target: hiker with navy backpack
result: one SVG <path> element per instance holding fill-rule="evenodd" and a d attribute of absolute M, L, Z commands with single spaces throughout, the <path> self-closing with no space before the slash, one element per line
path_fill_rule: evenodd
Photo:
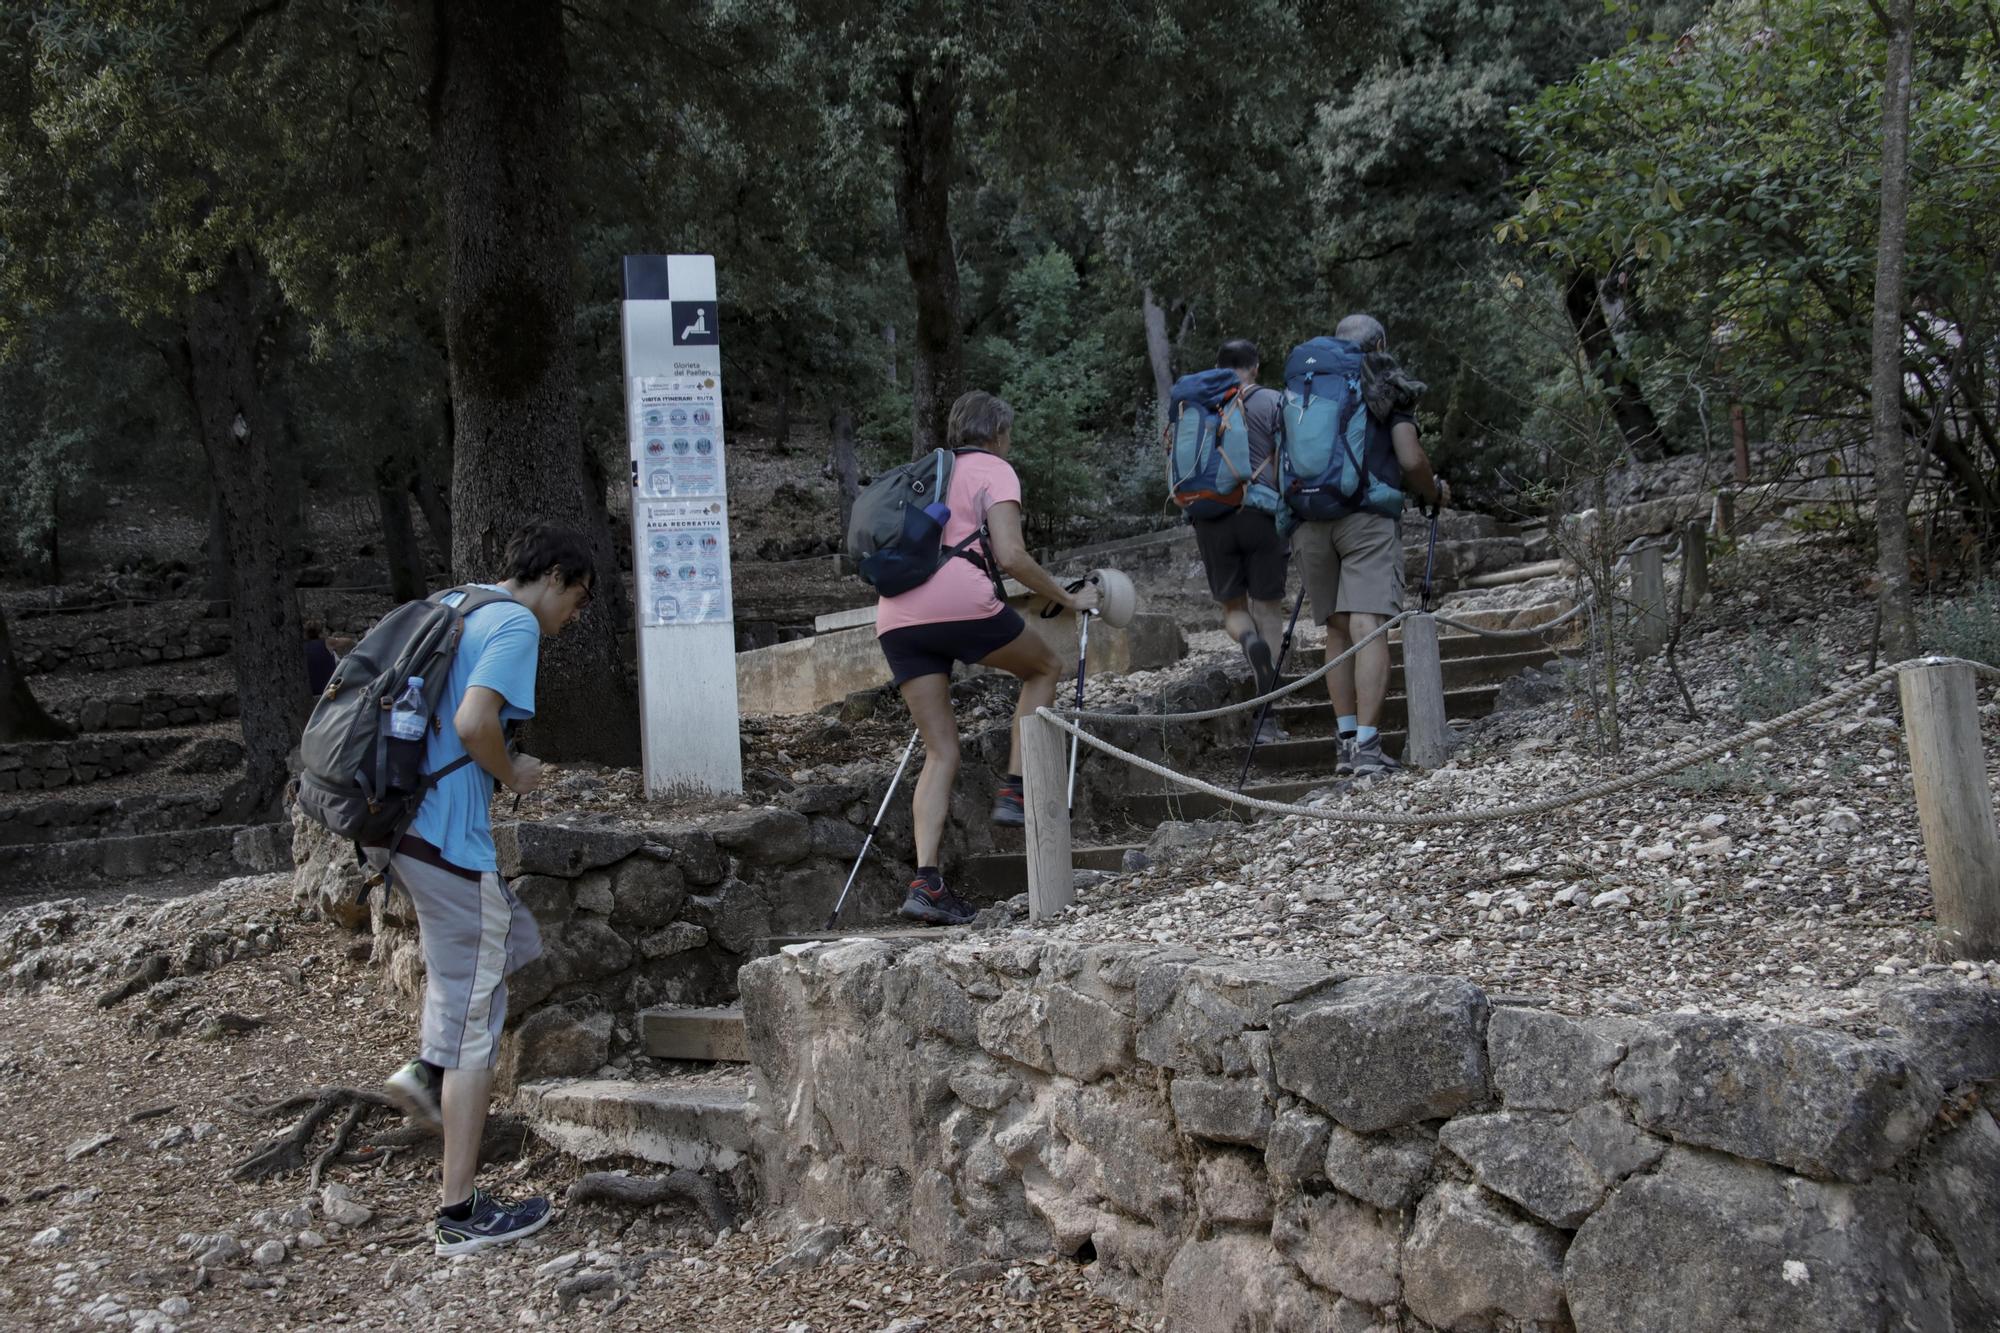
<path fill-rule="evenodd" d="M 1258 384 L 1260 353 L 1253 341 L 1234 338 L 1220 347 L 1214 369 L 1183 376 L 1172 386 L 1166 436 L 1170 495 L 1191 523 L 1213 600 L 1223 607 L 1225 632 L 1241 646 L 1252 668 L 1258 694 L 1268 693 L 1278 681 L 1272 646 L 1279 636 L 1289 550 L 1275 523 L 1280 502 L 1276 486 L 1277 440 L 1283 428 L 1283 395 Z"/>
<path fill-rule="evenodd" d="M 1278 467 L 1282 527 L 1289 532 L 1315 617 L 1326 626 L 1326 655 L 1332 660 L 1402 610 L 1404 571 L 1399 518 L 1410 489 L 1434 507 L 1450 502 L 1449 486 L 1434 475 L 1415 425 L 1414 408 L 1426 386 L 1407 375 L 1389 353 L 1384 327 L 1371 316 L 1356 313 L 1341 320 L 1332 338 L 1319 337 L 1296 346 L 1286 361 L 1284 401 L 1285 426 Z M 1381 746 L 1378 724 L 1391 672 L 1387 638 L 1377 638 L 1327 674 L 1328 690 L 1337 714 L 1340 775 L 1368 776 L 1401 767 Z"/>
<path fill-rule="evenodd" d="M 959 738 L 949 687 L 954 662 L 977 663 L 1013 674 L 1021 681 L 1007 767 L 992 809 L 993 823 L 1024 825 L 1020 719 L 1053 701 L 1063 664 L 1049 645 L 1005 600 L 1001 579 L 1010 576 L 1063 610 L 1094 611 L 1099 591 L 1086 583 L 1067 591 L 1031 557 L 1023 537 L 1021 483 L 1008 461 L 1014 410 L 995 395 L 973 390 L 955 400 L 948 419 L 949 446 L 879 476 L 856 499 L 847 537 L 847 557 L 879 595 L 876 625 L 879 645 L 924 743 L 925 757 L 912 800 L 918 868 L 899 914 L 925 923 L 952 925 L 970 922 L 975 910 L 944 884 L 939 863 L 943 831 L 960 760 Z"/>
<path fill-rule="evenodd" d="M 518 532 L 505 550 L 506 580 L 450 590 L 392 610 L 336 667 L 306 728 L 298 800 L 302 812 L 360 846 L 368 863 L 408 893 L 415 907 L 426 971 L 418 1056 L 389 1077 L 384 1091 L 414 1119 L 442 1130 L 442 1201 L 431 1227 L 436 1255 L 457 1255 L 524 1238 L 547 1224 L 550 1201 L 540 1196 L 504 1204 L 474 1186 L 507 995 L 506 977 L 541 954 L 536 921 L 500 877 L 488 810 L 496 783 L 519 795 L 539 789 L 545 776 L 541 760 L 510 751 L 506 730 L 533 715 L 540 640 L 567 629 L 591 600 L 596 566 L 585 539 L 567 530 L 535 524 Z"/>

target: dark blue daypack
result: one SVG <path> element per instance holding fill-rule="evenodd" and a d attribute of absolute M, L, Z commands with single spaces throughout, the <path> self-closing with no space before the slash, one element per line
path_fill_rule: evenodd
<path fill-rule="evenodd" d="M 1246 506 L 1274 513 L 1278 496 L 1268 477 L 1262 480 L 1252 474 L 1248 423 L 1245 409 L 1254 385 L 1245 392 L 1234 369 L 1218 368 L 1182 376 L 1172 387 L 1166 436 L 1169 488 L 1172 499 L 1192 520 L 1222 517 Z"/>
<path fill-rule="evenodd" d="M 1404 502 L 1401 473 L 1386 431 L 1371 431 L 1362 392 L 1363 352 L 1351 342 L 1322 336 L 1300 344 L 1288 356 L 1285 372 L 1284 436 L 1279 450 L 1278 488 L 1286 505 L 1302 520 L 1324 521 L 1360 511 L 1399 516 Z"/>
<path fill-rule="evenodd" d="M 845 561 L 881 596 L 897 596 L 923 584 L 951 558 L 962 557 L 986 571 L 1002 601 L 999 581 L 987 556 L 986 530 L 983 525 L 962 542 L 948 548 L 942 542 L 943 526 L 950 516 L 946 504 L 956 452 L 941 448 L 931 454 L 881 473 L 856 496 L 846 536 Z"/>

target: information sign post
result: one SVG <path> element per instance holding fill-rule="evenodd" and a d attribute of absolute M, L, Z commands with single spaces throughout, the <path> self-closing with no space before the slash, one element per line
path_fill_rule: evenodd
<path fill-rule="evenodd" d="M 631 508 L 644 770 L 648 795 L 742 792 L 738 723 L 717 291 L 713 257 L 636 255 L 623 259 L 622 333 L 630 458 Z"/>

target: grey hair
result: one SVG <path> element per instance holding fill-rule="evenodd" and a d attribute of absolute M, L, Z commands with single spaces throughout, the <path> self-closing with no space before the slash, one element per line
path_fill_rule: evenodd
<path fill-rule="evenodd" d="M 1386 330 L 1378 320 L 1368 314 L 1356 312 L 1347 316 L 1337 326 L 1334 337 L 1352 343 L 1364 352 L 1382 350 L 1386 344 Z"/>
<path fill-rule="evenodd" d="M 951 448 L 982 448 L 991 445 L 1003 434 L 1011 430 L 1015 417 L 1014 409 L 1000 397 L 981 390 L 972 390 L 961 395 L 953 404 L 949 414 L 947 436 Z"/>

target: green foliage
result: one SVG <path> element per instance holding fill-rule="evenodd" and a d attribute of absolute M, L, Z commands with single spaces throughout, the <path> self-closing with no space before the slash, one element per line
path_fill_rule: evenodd
<path fill-rule="evenodd" d="M 1918 640 L 1925 651 L 2000 666 L 2000 582 L 1989 580 L 1972 587 L 1954 598 L 1935 600 L 1922 607 L 1918 617 Z"/>
<path fill-rule="evenodd" d="M 1700 794 L 1783 795 L 1791 790 L 1790 784 L 1774 777 L 1754 762 L 1740 761 L 1710 761 L 1682 770 L 1663 779 L 1664 785 L 1680 790 Z"/>
<path fill-rule="evenodd" d="M 1819 697 L 1830 670 L 1826 657 L 1809 635 L 1794 631 L 1781 646 L 1766 637 L 1752 642 L 1749 660 L 1743 665 L 1737 699 L 1737 711 L 1747 721 L 1764 721 L 1799 708 Z"/>

